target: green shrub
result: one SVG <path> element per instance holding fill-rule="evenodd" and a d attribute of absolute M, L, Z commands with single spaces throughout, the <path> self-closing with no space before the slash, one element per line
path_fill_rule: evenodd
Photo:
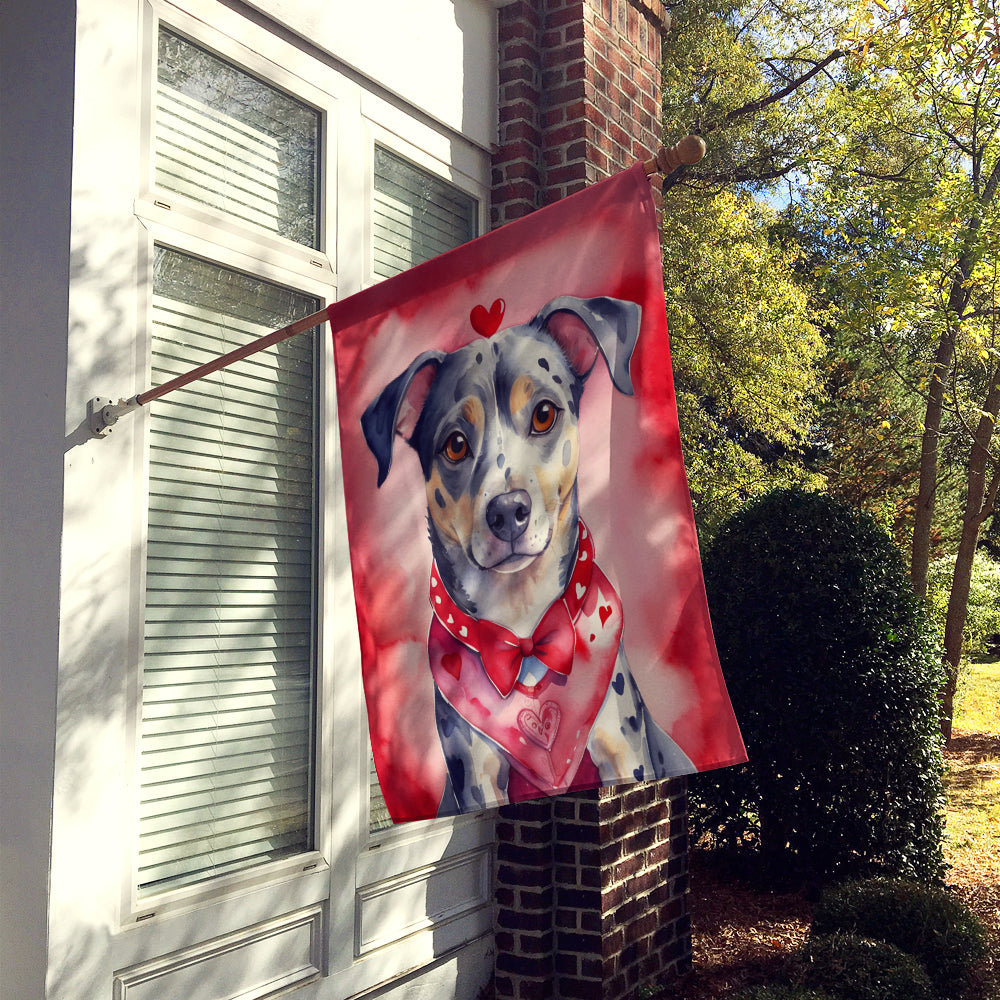
<path fill-rule="evenodd" d="M 931 880 L 942 874 L 943 796 L 937 693 L 942 680 L 941 662 L 922 604 L 915 596 L 891 539 L 868 517 L 827 496 L 782 489 L 737 513 L 721 530 L 705 556 L 705 576 L 716 639 L 728 687 L 750 757 L 747 765 L 698 775 L 691 781 L 694 833 L 711 833 L 721 846 L 752 849 L 756 866 L 812 877 L 887 874 Z"/>
<path fill-rule="evenodd" d="M 1000 564 L 981 548 L 975 554 L 965 625 L 963 631 L 963 657 L 973 657 L 987 652 L 991 637 L 1000 633 Z M 932 619 L 942 637 L 956 558 L 952 556 L 935 559 L 929 567 L 927 597 Z"/>
<path fill-rule="evenodd" d="M 973 968 L 987 953 L 986 935 L 981 923 L 963 904 L 942 888 L 923 886 L 901 879 L 874 879 L 827 888 L 815 909 L 812 931 L 814 935 L 848 932 L 890 943 L 918 959 L 927 971 L 938 993 L 944 997 L 960 997 Z"/>
<path fill-rule="evenodd" d="M 803 987 L 824 989 L 841 1000 L 933 1000 L 934 994 L 928 974 L 918 960 L 890 944 L 847 934 L 837 934 L 811 938 L 800 955 L 795 976 Z"/>

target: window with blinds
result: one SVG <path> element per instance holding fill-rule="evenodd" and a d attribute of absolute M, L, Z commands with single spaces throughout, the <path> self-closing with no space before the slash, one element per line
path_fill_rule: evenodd
<path fill-rule="evenodd" d="M 315 331 L 289 340 L 164 397 L 150 408 L 150 459 L 141 743 L 141 792 L 138 861 L 140 894 L 184 885 L 311 848 L 312 735 L 314 710 L 315 410 Z M 152 377 L 156 385 L 316 309 L 316 301 L 293 291 L 158 246 L 154 266 Z"/>
<path fill-rule="evenodd" d="M 374 161 L 373 234 L 373 272 L 379 278 L 387 278 L 466 242 L 478 235 L 478 202 L 470 195 L 376 144 Z M 369 826 L 372 833 L 392 825 L 380 788 L 374 762 L 369 758 Z"/>
<path fill-rule="evenodd" d="M 373 217 L 373 267 L 376 277 L 387 278 L 470 240 L 477 235 L 477 201 L 462 190 L 417 167 L 386 149 L 375 146 Z"/>
<path fill-rule="evenodd" d="M 149 406 L 149 468 L 139 774 L 140 791 L 136 880 L 139 899 L 313 849 L 316 655 L 318 342 L 314 331 L 295 337 L 165 396 Z M 285 93 L 161 26 L 159 37 L 153 144 L 156 191 L 180 193 L 206 215 L 315 247 L 319 234 L 319 114 Z M 154 386 L 319 309 L 317 298 L 211 261 L 212 245 L 225 243 L 228 228 L 220 225 L 197 256 L 159 245 L 154 248 L 150 380 Z"/>
<path fill-rule="evenodd" d="M 310 107 L 161 26 L 158 37 L 158 60 L 154 136 L 155 183 L 157 187 L 226 213 L 230 217 L 310 247 L 318 246 L 317 218 L 320 114 Z"/>

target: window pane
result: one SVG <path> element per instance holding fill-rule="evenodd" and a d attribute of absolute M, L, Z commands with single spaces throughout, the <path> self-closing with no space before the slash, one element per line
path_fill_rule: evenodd
<path fill-rule="evenodd" d="M 384 149 L 376 145 L 373 214 L 374 272 L 380 278 L 387 278 L 466 242 L 478 235 L 477 201 L 461 190 Z M 392 825 L 379 784 L 373 760 L 369 759 L 369 830 L 373 833 Z"/>
<path fill-rule="evenodd" d="M 155 182 L 160 189 L 175 192 L 253 225 L 310 247 L 318 246 L 319 112 L 161 27 L 159 41 L 155 129 Z"/>
<path fill-rule="evenodd" d="M 141 894 L 196 882 L 311 848 L 314 685 L 315 435 L 315 330 L 293 338 L 176 391 L 150 405 L 150 469 L 142 709 L 139 881 Z M 163 248 L 157 248 L 154 264 L 152 382 L 158 384 L 319 308 L 314 298 Z"/>
<path fill-rule="evenodd" d="M 381 147 L 375 147 L 374 249 L 374 272 L 380 278 L 389 277 L 466 242 L 476 236 L 477 202 L 461 190 L 418 168 Z"/>

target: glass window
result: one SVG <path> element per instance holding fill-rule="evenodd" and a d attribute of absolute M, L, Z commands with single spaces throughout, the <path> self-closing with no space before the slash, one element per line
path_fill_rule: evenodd
<path fill-rule="evenodd" d="M 373 215 L 373 238 L 374 272 L 378 278 L 387 278 L 462 244 L 478 235 L 478 205 L 476 199 L 432 174 L 417 167 L 377 144 L 375 150 Z M 369 759 L 369 830 L 373 833 L 392 825 L 379 784 L 373 761 Z"/>
<path fill-rule="evenodd" d="M 462 190 L 377 145 L 375 151 L 373 222 L 374 272 L 378 278 L 387 278 L 470 240 L 477 235 L 477 201 Z"/>
<path fill-rule="evenodd" d="M 309 247 L 318 247 L 318 186 L 320 118 L 319 112 L 163 27 L 159 31 L 158 67 L 154 135 L 155 183 L 159 189 L 177 193 L 237 219 Z"/>
<path fill-rule="evenodd" d="M 316 330 L 290 339 L 165 396 L 150 407 L 149 503 L 140 753 L 141 789 L 138 877 L 140 895 L 184 885 L 312 848 L 313 737 L 315 688 L 316 412 Z M 319 308 L 314 298 L 170 249 L 155 248 L 151 384 L 156 385 Z"/>

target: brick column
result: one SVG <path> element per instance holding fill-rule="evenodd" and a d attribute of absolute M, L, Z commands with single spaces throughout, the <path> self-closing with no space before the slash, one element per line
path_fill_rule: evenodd
<path fill-rule="evenodd" d="M 493 160 L 493 226 L 503 224 L 586 186 L 651 154 L 660 143 L 660 43 L 670 19 L 661 0 L 515 0 L 499 9 L 499 136 Z"/>
<path fill-rule="evenodd" d="M 542 799 L 501 808 L 497 822 L 497 859 L 495 893 L 495 997 L 516 1000 L 621 1000 L 644 984 L 665 982 L 690 970 L 691 946 L 688 907 L 686 780 L 682 778 Z"/>
<path fill-rule="evenodd" d="M 492 175 L 491 223 L 493 228 L 528 214 L 540 205 L 543 191 L 541 62 L 540 45 L 542 17 L 539 0 L 516 0 L 498 11 L 499 73 L 498 142 L 492 160 Z"/>
<path fill-rule="evenodd" d="M 496 996 L 505 1000 L 618 1000 L 632 994 L 638 986 L 675 977 L 690 968 L 691 950 L 688 911 L 686 779 L 674 779 L 532 801 L 499 810 L 495 896 Z M 647 157 L 660 145 L 660 50 L 669 18 L 660 0 L 516 0 L 499 8 L 499 136 L 493 163 L 492 225 L 502 225 Z"/>
<path fill-rule="evenodd" d="M 495 924 L 495 981 L 497 998 L 506 997 L 522 1000 L 549 1000 L 556 995 L 553 988 L 555 929 L 553 917 L 555 905 L 553 858 L 554 833 L 552 799 L 539 799 L 500 809 L 496 825 Z"/>

